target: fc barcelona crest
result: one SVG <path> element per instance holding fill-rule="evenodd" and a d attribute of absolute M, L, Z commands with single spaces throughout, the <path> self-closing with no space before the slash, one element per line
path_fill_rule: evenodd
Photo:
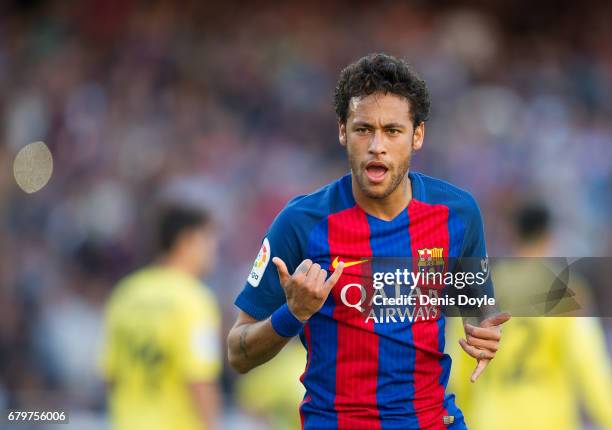
<path fill-rule="evenodd" d="M 442 272 L 444 268 L 443 248 L 426 248 L 422 249 L 418 249 L 419 258 L 418 263 L 418 267 L 419 271 L 434 272 Z"/>

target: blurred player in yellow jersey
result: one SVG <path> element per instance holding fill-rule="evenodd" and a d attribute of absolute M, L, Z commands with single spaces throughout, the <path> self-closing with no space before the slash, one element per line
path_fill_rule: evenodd
<path fill-rule="evenodd" d="M 216 252 L 216 236 L 208 215 L 201 210 L 175 206 L 162 211 L 159 224 L 159 255 L 154 263 L 128 276 L 119 283 L 108 302 L 106 313 L 106 345 L 102 361 L 103 374 L 109 385 L 109 405 L 113 428 L 119 430 L 198 430 L 215 428 L 218 411 L 219 397 L 217 381 L 221 368 L 219 336 L 220 318 L 218 307 L 212 293 L 197 279 L 213 266 Z"/>
<path fill-rule="evenodd" d="M 495 357 L 496 363 L 474 384 L 465 383 L 475 363 L 457 347 L 450 351 L 453 361 L 450 384 L 457 397 L 457 403 L 463 410 L 469 430 L 574 430 L 582 428 L 580 405 L 598 429 L 612 429 L 612 376 L 602 329 L 598 318 L 541 316 L 522 317 L 513 310 L 514 317 L 504 327 L 504 351 Z M 500 301 L 506 299 L 506 303 L 536 296 L 537 292 L 553 284 L 554 276 L 538 264 L 530 264 L 527 258 L 545 256 L 550 252 L 549 215 L 545 207 L 527 206 L 517 216 L 518 254 L 520 261 L 506 261 L 493 266 L 492 273 Z M 463 330 L 460 318 L 454 318 L 448 326 L 453 335 L 461 336 Z M 570 283 L 570 289 L 584 295 L 584 284 L 578 279 Z M 562 299 L 555 307 L 566 306 Z M 539 314 L 544 315 L 544 307 Z"/>

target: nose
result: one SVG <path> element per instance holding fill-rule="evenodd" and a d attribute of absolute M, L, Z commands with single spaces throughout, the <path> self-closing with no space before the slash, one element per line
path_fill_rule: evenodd
<path fill-rule="evenodd" d="M 383 134 L 381 130 L 375 130 L 370 141 L 368 150 L 370 154 L 379 155 L 386 154 L 386 149 Z"/>

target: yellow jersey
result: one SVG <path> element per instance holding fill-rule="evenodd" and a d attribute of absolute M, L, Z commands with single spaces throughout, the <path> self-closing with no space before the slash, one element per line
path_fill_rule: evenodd
<path fill-rule="evenodd" d="M 303 347 L 299 342 L 294 340 L 282 349 L 274 359 L 257 367 L 239 379 L 236 388 L 236 395 L 238 403 L 243 409 L 265 419 L 267 423 L 267 428 L 275 430 L 291 430 L 300 428 L 300 417 L 298 407 L 299 403 L 303 400 L 305 392 L 304 386 L 300 382 L 300 376 L 304 371 L 306 360 Z"/>
<path fill-rule="evenodd" d="M 219 310 L 213 294 L 197 279 L 179 270 L 161 266 L 152 266 L 140 270 L 122 280 L 112 294 L 106 309 L 106 344 L 101 362 L 104 378 L 110 382 L 109 406 L 113 428 L 120 430 L 154 430 L 159 429 L 202 430 L 203 424 L 196 410 L 188 388 L 190 382 L 216 381 L 221 369 L 221 358 L 219 338 L 220 324 Z"/>
<path fill-rule="evenodd" d="M 456 394 L 457 403 L 463 412 L 469 430 L 554 430 L 575 430 L 581 428 L 581 404 L 598 429 L 612 429 L 612 376 L 603 331 L 597 318 L 546 316 L 513 316 L 502 328 L 502 338 L 499 351 L 475 383 L 468 381 L 477 361 L 466 354 L 457 343 L 458 337 L 465 337 L 461 318 L 447 318 L 447 341 L 453 362 L 449 385 L 450 390 Z M 503 263 L 492 270 L 497 294 L 504 299 L 506 304 L 526 298 L 545 296 L 539 289 L 550 286 L 551 282 L 537 265 Z M 544 314 L 544 304 L 537 304 L 528 309 Z M 556 307 L 571 309 L 566 300 L 560 300 Z M 579 281 L 572 286 L 575 291 L 580 290 Z M 503 296 L 514 295 L 515 299 Z"/>

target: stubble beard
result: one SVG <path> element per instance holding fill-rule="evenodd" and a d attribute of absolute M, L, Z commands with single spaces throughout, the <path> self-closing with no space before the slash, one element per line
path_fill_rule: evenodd
<path fill-rule="evenodd" d="M 360 163 L 348 149 L 348 144 L 347 149 L 350 167 L 360 189 L 365 196 L 372 199 L 382 200 L 391 195 L 403 181 L 409 169 L 411 158 L 411 153 L 403 160 L 402 160 L 397 169 L 393 169 L 394 165 L 389 165 L 388 173 L 391 176 L 389 185 L 382 191 L 375 191 L 368 185 L 365 172 L 367 162 Z"/>

